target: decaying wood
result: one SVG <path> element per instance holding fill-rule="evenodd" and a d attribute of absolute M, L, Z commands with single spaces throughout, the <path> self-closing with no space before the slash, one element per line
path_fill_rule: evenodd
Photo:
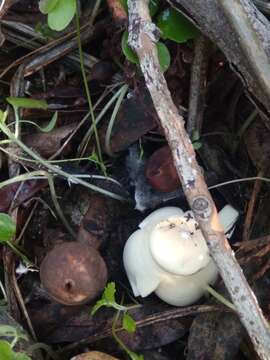
<path fill-rule="evenodd" d="M 148 89 L 150 93 L 166 137 L 172 151 L 175 165 L 184 191 L 190 206 L 194 213 L 209 247 L 210 252 L 218 267 L 220 273 L 235 305 L 240 319 L 249 334 L 255 348 L 261 359 L 269 359 L 270 349 L 270 329 L 257 302 L 256 298 L 248 284 L 228 242 L 218 218 L 217 211 L 197 162 L 195 153 L 184 127 L 184 122 L 173 102 L 164 77 L 160 69 L 155 43 L 158 39 L 159 31 L 151 21 L 149 13 L 147 0 L 128 0 L 129 12 L 129 44 L 136 52 L 140 61 L 140 66 Z M 190 3 L 190 8 L 205 7 L 208 15 L 210 11 L 208 6 L 211 1 L 185 1 Z M 260 88 L 262 97 L 266 101 L 264 89 Z M 222 18 L 217 21 L 223 23 L 224 13 Z M 235 3 L 244 1 L 240 0 Z"/>
<path fill-rule="evenodd" d="M 233 68 L 242 80 L 247 90 L 256 102 L 263 104 L 268 113 L 270 110 L 270 104 L 269 100 L 270 92 L 270 75 L 269 71 L 270 61 L 270 23 L 265 17 L 255 6 L 251 0 L 192 0 L 168 0 L 173 6 L 184 13 L 189 15 L 190 19 L 200 28 L 202 32 L 212 40 L 223 52 Z"/>

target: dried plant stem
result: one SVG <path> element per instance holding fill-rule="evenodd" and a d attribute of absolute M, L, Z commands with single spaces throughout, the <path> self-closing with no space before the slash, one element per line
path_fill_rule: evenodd
<path fill-rule="evenodd" d="M 270 349 L 270 334 L 269 327 L 258 304 L 257 300 L 248 284 L 224 234 L 223 228 L 219 221 L 217 211 L 197 162 L 193 147 L 185 130 L 183 118 L 179 114 L 173 102 L 164 77 L 160 68 L 155 44 L 157 31 L 150 18 L 147 0 L 128 0 L 129 14 L 129 44 L 138 55 L 141 69 L 165 134 L 173 155 L 174 161 L 185 195 L 208 244 L 210 252 L 218 267 L 225 284 L 234 303 L 241 321 L 249 334 L 255 349 L 262 359 L 269 359 Z"/>
<path fill-rule="evenodd" d="M 190 90 L 189 95 L 188 117 L 187 122 L 187 131 L 190 136 L 196 131 L 200 134 L 201 131 L 205 106 L 206 85 L 208 64 L 210 48 L 210 43 L 208 39 L 202 35 L 195 41 L 194 53 L 194 57 L 191 70 Z"/>

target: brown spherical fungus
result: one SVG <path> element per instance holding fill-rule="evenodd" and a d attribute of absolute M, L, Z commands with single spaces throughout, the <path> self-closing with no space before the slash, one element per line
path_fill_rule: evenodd
<path fill-rule="evenodd" d="M 40 277 L 42 285 L 52 298 L 61 304 L 70 305 L 79 305 L 89 302 L 97 297 L 104 287 L 107 281 L 107 270 L 105 262 L 97 250 L 92 247 L 76 242 L 66 242 L 54 247 L 46 256 L 41 264 L 40 273 Z"/>
<path fill-rule="evenodd" d="M 145 171 L 145 175 L 148 181 L 155 190 L 162 192 L 170 192 L 175 190 L 180 187 L 180 183 L 175 166 L 173 160 L 172 156 L 171 151 L 168 145 L 167 145 L 160 148 L 153 153 L 148 160 L 146 166 Z"/>

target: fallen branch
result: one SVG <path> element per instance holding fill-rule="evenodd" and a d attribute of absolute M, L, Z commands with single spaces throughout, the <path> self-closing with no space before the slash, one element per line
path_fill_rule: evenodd
<path fill-rule="evenodd" d="M 210 252 L 218 267 L 225 284 L 236 307 L 240 319 L 250 336 L 256 350 L 263 360 L 269 359 L 270 349 L 270 330 L 254 295 L 248 284 L 224 234 L 223 229 L 219 221 L 216 208 L 197 162 L 195 153 L 184 127 L 184 122 L 173 102 L 164 77 L 160 69 L 155 42 L 158 41 L 159 31 L 151 21 L 149 13 L 147 0 L 128 0 L 129 16 L 129 44 L 138 55 L 141 69 L 165 134 L 173 155 L 174 161 L 185 195 L 208 244 Z"/>

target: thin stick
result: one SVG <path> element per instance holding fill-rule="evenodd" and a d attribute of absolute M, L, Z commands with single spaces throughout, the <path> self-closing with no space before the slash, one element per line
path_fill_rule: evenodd
<path fill-rule="evenodd" d="M 258 196 L 262 186 L 262 181 L 258 180 L 256 180 L 254 184 L 254 185 L 251 197 L 249 203 L 248 201 L 248 206 L 244 224 L 243 236 L 242 237 L 243 241 L 246 241 L 250 239 L 251 230 L 251 226 L 255 207 L 257 199 Z M 261 170 L 258 175 L 258 177 L 264 176 L 263 175 L 263 171 Z"/>
<path fill-rule="evenodd" d="M 189 95 L 188 117 L 187 122 L 187 131 L 190 136 L 196 131 L 200 134 L 202 126 L 204 110 L 205 106 L 206 84 L 207 73 L 209 54 L 210 43 L 208 39 L 202 35 L 195 41 L 194 53 L 194 57 L 191 70 L 190 90 Z"/>
<path fill-rule="evenodd" d="M 269 360 L 270 348 L 270 334 L 269 327 L 258 304 L 253 292 L 249 286 L 224 234 L 224 230 L 219 221 L 216 208 L 197 162 L 195 153 L 184 127 L 184 122 L 173 102 L 164 77 L 160 67 L 156 47 L 153 41 L 158 41 L 156 28 L 150 18 L 147 0 L 128 0 L 129 16 L 129 44 L 136 52 L 140 61 L 140 66 L 146 83 L 166 137 L 171 149 L 174 161 L 184 193 L 207 242 L 210 252 L 218 267 L 220 273 L 236 308 L 241 321 L 249 334 L 255 349 L 262 359 Z"/>

